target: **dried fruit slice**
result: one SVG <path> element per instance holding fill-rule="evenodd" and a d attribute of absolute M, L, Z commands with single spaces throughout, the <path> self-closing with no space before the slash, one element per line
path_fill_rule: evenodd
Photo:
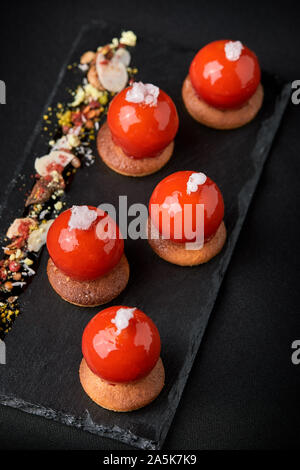
<path fill-rule="evenodd" d="M 52 151 L 51 153 L 40 158 L 36 158 L 35 163 L 35 171 L 42 176 L 46 176 L 53 171 L 57 171 L 57 172 L 61 173 L 65 167 L 71 162 L 74 156 L 71 152 L 63 151 Z"/>
<path fill-rule="evenodd" d="M 103 54 L 99 53 L 96 60 L 96 68 L 99 80 L 105 89 L 111 92 L 119 92 L 126 86 L 128 79 L 128 74 L 126 68 L 124 64 L 121 60 L 115 59 L 108 61 Z"/>
<path fill-rule="evenodd" d="M 123 63 L 125 67 L 128 67 L 130 63 L 131 59 L 131 56 L 128 50 L 123 48 L 119 48 L 115 53 L 111 61 L 114 62 L 119 61 Z"/>
<path fill-rule="evenodd" d="M 32 225 L 33 227 L 37 224 L 35 220 L 29 217 L 25 217 L 27 218 L 16 218 L 12 224 L 10 226 L 7 231 L 6 236 L 10 239 L 20 236 L 24 236 L 25 235 L 29 232 L 29 229 Z"/>

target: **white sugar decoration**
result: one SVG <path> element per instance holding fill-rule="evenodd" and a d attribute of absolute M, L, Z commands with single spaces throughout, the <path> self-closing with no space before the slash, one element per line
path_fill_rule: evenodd
<path fill-rule="evenodd" d="M 240 41 L 230 41 L 226 43 L 224 47 L 225 51 L 226 58 L 230 61 L 237 61 L 240 57 L 244 46 L 243 45 Z"/>
<path fill-rule="evenodd" d="M 151 107 L 157 105 L 157 100 L 160 91 L 158 87 L 154 85 L 150 84 L 145 84 L 141 82 L 135 82 L 130 89 L 126 92 L 126 101 L 134 103 L 142 103 Z"/>
<path fill-rule="evenodd" d="M 133 318 L 135 309 L 137 308 L 122 308 L 124 307 L 117 309 L 116 316 L 111 320 L 112 324 L 113 322 L 117 328 L 117 335 L 119 335 L 123 329 L 127 328 L 129 325 L 129 320 Z"/>
<path fill-rule="evenodd" d="M 206 181 L 207 178 L 205 174 L 201 172 L 197 173 L 192 173 L 187 183 L 187 193 L 189 196 L 192 192 L 196 192 L 198 190 L 198 186 L 201 185 L 203 185 Z"/>
<path fill-rule="evenodd" d="M 76 206 L 74 205 L 71 209 L 71 216 L 68 223 L 69 230 L 75 229 L 88 230 L 96 219 L 98 215 L 96 211 L 94 210 L 89 209 L 87 205 L 81 206 Z"/>

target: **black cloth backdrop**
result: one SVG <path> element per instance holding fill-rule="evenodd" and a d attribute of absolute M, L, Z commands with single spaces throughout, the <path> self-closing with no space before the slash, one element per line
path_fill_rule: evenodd
<path fill-rule="evenodd" d="M 299 242 L 300 146 L 298 138 L 300 107 L 290 103 L 268 159 L 221 289 L 202 344 L 164 448 L 173 449 L 300 448 L 300 422 L 299 401 L 300 367 L 291 363 L 291 343 L 300 337 L 299 296 Z M 7 104 L 0 107 L 1 151 L 0 184 L 0 199 L 16 168 L 18 160 L 38 118 L 54 81 L 77 33 L 83 23 L 102 18 L 122 24 L 126 28 L 139 29 L 156 38 L 158 44 L 166 38 L 194 47 L 219 38 L 240 39 L 257 53 L 262 67 L 290 81 L 300 78 L 300 47 L 297 2 L 254 2 L 212 1 L 152 2 L 134 1 L 126 2 L 85 0 L 85 2 L 66 0 L 62 2 L 55 1 L 12 3 L 2 7 L 0 36 L 1 40 L 0 79 L 5 81 L 7 89 Z M 125 445 L 1 406 L 0 411 L 0 449 L 126 449 Z"/>

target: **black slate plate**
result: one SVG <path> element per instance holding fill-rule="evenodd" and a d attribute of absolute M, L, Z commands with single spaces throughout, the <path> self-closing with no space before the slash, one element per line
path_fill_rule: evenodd
<path fill-rule="evenodd" d="M 162 341 L 162 356 L 166 371 L 166 386 L 159 398 L 146 408 L 132 413 L 118 414 L 101 409 L 86 396 L 79 383 L 78 369 L 81 358 L 81 336 L 85 325 L 99 309 L 95 308 L 86 310 L 64 303 L 50 288 L 46 275 L 47 251 L 43 252 L 38 274 L 22 296 L 23 315 L 17 320 L 12 331 L 6 338 L 7 364 L 0 366 L 0 403 L 73 426 L 93 433 L 117 439 L 128 444 L 145 449 L 157 449 L 162 446 L 181 396 L 242 225 L 273 140 L 289 98 L 290 85 L 265 72 L 262 79 L 265 91 L 263 108 L 253 122 L 241 129 L 223 132 L 209 129 L 196 123 L 186 112 L 181 100 L 181 85 L 195 51 L 176 44 L 155 43 L 143 37 L 142 32 L 137 31 L 139 41 L 133 55 L 133 64 L 140 68 L 139 79 L 157 84 L 172 96 L 177 106 L 180 119 L 180 129 L 176 140 L 175 153 L 168 165 L 157 174 L 139 179 L 123 177 L 112 172 L 98 158 L 94 165 L 78 172 L 66 197 L 68 205 L 109 202 L 117 206 L 119 195 L 128 195 L 128 203 L 147 203 L 152 190 L 161 179 L 174 171 L 186 169 L 205 172 L 219 184 L 224 196 L 226 211 L 225 220 L 228 231 L 228 241 L 222 253 L 206 265 L 193 268 L 181 268 L 164 262 L 153 253 L 145 240 L 127 240 L 125 247 L 131 268 L 129 287 L 114 303 L 140 307 L 153 318 L 159 329 Z M 82 53 L 109 41 L 120 33 L 120 29 L 101 23 L 85 26 L 75 43 L 46 106 L 68 100 L 66 88 L 74 86 L 76 77 L 66 70 L 66 64 L 78 60 Z M 1 227 L 7 227 L 14 216 L 22 214 L 23 195 L 16 190 L 21 174 L 26 180 L 32 171 L 34 158 L 47 152 L 46 141 L 40 135 L 40 121 L 29 142 L 14 179 L 6 192 L 6 200 L 2 202 L 0 217 Z M 198 50 L 207 40 L 199 34 L 199 44 L 195 45 Z"/>

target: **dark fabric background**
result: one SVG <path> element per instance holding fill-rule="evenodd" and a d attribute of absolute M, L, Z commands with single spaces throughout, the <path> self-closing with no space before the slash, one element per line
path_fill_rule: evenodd
<path fill-rule="evenodd" d="M 300 337 L 299 284 L 299 231 L 300 159 L 299 126 L 300 106 L 290 104 L 273 146 L 224 281 L 207 330 L 175 418 L 165 444 L 165 449 L 207 449 L 300 448 L 300 411 L 299 403 L 300 367 L 291 363 L 291 343 Z M 120 23 L 125 29 L 137 27 L 157 39 L 157 48 L 163 39 L 173 39 L 194 47 L 219 38 L 240 39 L 257 53 L 262 67 L 288 80 L 300 79 L 300 63 L 299 16 L 296 2 L 251 2 L 213 1 L 143 2 L 91 1 L 66 1 L 54 1 L 11 3 L 1 7 L 1 37 L 0 78 L 7 84 L 7 105 L 0 107 L 0 185 L 0 198 L 12 175 L 73 40 L 82 24 L 100 18 Z M 0 406 L 0 449 L 126 449 L 124 445 Z"/>

